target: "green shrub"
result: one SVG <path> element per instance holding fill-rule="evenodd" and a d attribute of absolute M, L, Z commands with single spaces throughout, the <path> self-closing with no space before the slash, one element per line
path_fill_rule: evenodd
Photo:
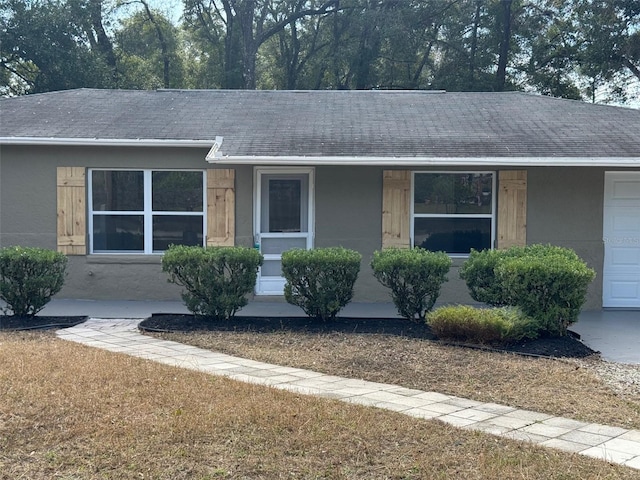
<path fill-rule="evenodd" d="M 537 321 L 527 316 L 518 307 L 506 307 L 481 309 L 468 306 L 448 306 L 437 309 L 427 315 L 427 322 L 435 335 L 439 338 L 449 340 L 491 345 L 511 343 L 527 338 L 537 338 Z"/>
<path fill-rule="evenodd" d="M 576 256 L 569 255 L 565 252 L 549 251 L 542 255 L 534 255 L 508 259 L 496 266 L 496 279 L 511 299 L 527 314 L 537 320 L 543 333 L 554 336 L 566 335 L 568 326 L 577 321 L 581 309 L 586 300 L 588 286 L 595 277 L 595 272 Z"/>
<path fill-rule="evenodd" d="M 252 292 L 255 286 L 258 268 L 263 262 L 263 256 L 255 249 L 243 247 L 210 247 L 171 245 L 162 258 L 162 270 L 170 275 L 168 281 L 186 288 L 182 297 L 188 309 L 196 315 L 218 319 L 230 319 L 239 310 L 248 303 L 246 296 Z"/>
<path fill-rule="evenodd" d="M 498 306 L 508 304 L 501 286 L 496 280 L 494 271 L 499 262 L 509 255 L 516 252 L 517 247 L 507 250 L 471 250 L 469 257 L 463 264 L 459 271 L 459 275 L 466 282 L 470 295 L 474 300 L 491 305 Z"/>
<path fill-rule="evenodd" d="M 522 247 L 514 246 L 504 250 L 484 250 L 480 251 L 472 250 L 468 258 L 463 264 L 459 272 L 461 278 L 466 282 L 470 295 L 474 300 L 494 306 L 503 306 L 516 304 L 514 299 L 510 297 L 509 291 L 505 290 L 501 282 L 496 280 L 496 267 L 508 259 L 526 257 L 536 257 L 552 255 L 563 257 L 572 261 L 581 261 L 573 250 L 567 248 L 548 245 L 535 244 Z"/>
<path fill-rule="evenodd" d="M 14 246 L 0 249 L 0 297 L 8 306 L 2 310 L 6 313 L 10 310 L 14 316 L 31 317 L 38 313 L 63 286 L 66 272 L 67 258 L 64 254 L 47 249 L 27 247 Z"/>
<path fill-rule="evenodd" d="M 595 272 L 586 265 L 573 250 L 562 247 L 536 244 L 524 247 L 512 247 L 506 250 L 494 250 L 472 251 L 468 259 L 461 268 L 460 275 L 466 282 L 471 295 L 475 300 L 496 306 L 505 305 L 512 305 L 521 307 L 525 313 L 538 321 L 541 332 L 548 335 L 565 335 L 568 326 L 576 321 L 581 308 L 585 301 L 588 286 L 595 276 Z"/>
<path fill-rule="evenodd" d="M 282 256 L 282 271 L 286 281 L 284 292 L 285 298 L 288 303 L 301 307 L 308 316 L 326 321 L 334 318 L 340 310 L 350 302 L 353 296 L 354 285 L 358 275 L 362 256 L 358 252 L 340 247 L 332 247 L 309 250 L 295 249 L 284 252 Z"/>
<path fill-rule="evenodd" d="M 439 295 L 442 284 L 447 280 L 446 275 L 451 267 L 451 259 L 444 252 L 433 252 L 419 248 L 409 249 L 402 249 L 392 248 L 374 252 L 371 264 L 375 278 L 383 285 L 390 288 L 392 299 L 400 315 L 411 320 L 422 320 L 435 303 Z"/>

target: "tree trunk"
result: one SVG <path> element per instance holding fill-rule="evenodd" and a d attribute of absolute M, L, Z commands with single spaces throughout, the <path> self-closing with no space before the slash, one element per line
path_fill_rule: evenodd
<path fill-rule="evenodd" d="M 367 23 L 364 25 L 362 35 L 360 39 L 359 50 L 356 60 L 354 79 L 355 89 L 360 90 L 366 89 L 374 86 L 371 78 L 371 66 L 378 54 L 379 48 L 379 42 L 376 36 L 375 27 Z"/>
<path fill-rule="evenodd" d="M 506 81 L 506 69 L 510 50 L 511 30 L 511 12 L 512 0 L 502 0 L 502 28 L 498 64 L 496 75 L 495 87 L 497 91 L 502 91 L 505 89 Z"/>
<path fill-rule="evenodd" d="M 140 0 L 145 9 L 148 18 L 155 28 L 158 40 L 161 46 L 161 50 L 163 62 L 163 84 L 164 88 L 170 88 L 170 60 L 168 52 L 168 46 L 160 25 L 159 25 L 148 4 L 145 0 Z"/>
<path fill-rule="evenodd" d="M 327 13 L 329 9 L 337 4 L 339 0 L 327 0 L 323 5 L 316 9 L 304 9 L 288 14 L 286 18 L 273 24 L 264 31 L 266 10 L 263 8 L 256 17 L 257 0 L 221 0 L 225 15 L 220 17 L 226 25 L 224 63 L 223 88 L 235 88 L 256 89 L 256 59 L 259 47 L 267 40 L 281 31 L 288 25 L 303 17 L 314 15 L 321 15 Z"/>
<path fill-rule="evenodd" d="M 111 72 L 113 84 L 116 88 L 118 85 L 118 77 L 116 57 L 114 52 L 113 45 L 104 28 L 102 21 L 102 0 L 93 0 L 89 3 L 90 11 L 90 18 L 91 26 L 95 33 L 96 37 L 96 47 L 99 50 Z"/>
<path fill-rule="evenodd" d="M 469 71 L 469 83 L 468 88 L 474 91 L 475 79 L 475 64 L 477 48 L 478 38 L 478 33 L 480 21 L 481 7 L 482 0 L 476 0 L 476 7 L 473 21 L 471 43 L 470 48 Z"/>
<path fill-rule="evenodd" d="M 224 52 L 222 88 L 231 89 L 238 89 L 243 88 L 242 75 L 242 61 L 241 28 L 236 21 L 236 12 L 234 12 L 229 0 L 224 0 L 223 5 L 225 17 L 226 28 L 224 42 Z"/>
<path fill-rule="evenodd" d="M 237 13 L 237 19 L 240 23 L 241 35 L 242 75 L 243 89 L 256 89 L 256 74 L 255 70 L 256 64 L 257 49 L 256 40 L 254 36 L 254 30 L 255 0 L 246 0 L 241 3 Z"/>
<path fill-rule="evenodd" d="M 626 66 L 640 81 L 640 67 L 637 66 L 628 59 L 629 58 L 623 57 L 623 65 Z"/>

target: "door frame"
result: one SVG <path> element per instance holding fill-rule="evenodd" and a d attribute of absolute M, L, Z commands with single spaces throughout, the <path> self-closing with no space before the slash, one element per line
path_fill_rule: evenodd
<path fill-rule="evenodd" d="M 307 223 L 307 249 L 313 248 L 315 237 L 315 168 L 311 167 L 254 167 L 254 182 L 253 223 L 253 233 L 254 243 L 262 254 L 261 230 L 262 214 L 262 175 L 308 175 Z M 285 281 L 283 277 L 261 277 L 261 267 L 258 272 L 255 290 L 255 294 L 263 296 L 272 295 L 278 296 L 283 294 L 284 285 Z M 265 260 L 279 260 L 281 255 L 273 254 L 264 254 Z M 281 234 L 285 239 L 288 234 Z M 273 238 L 276 234 L 268 234 Z"/>
<path fill-rule="evenodd" d="M 637 284 L 634 288 L 638 289 L 638 272 L 634 269 L 625 273 L 624 269 L 612 273 L 610 269 L 614 267 L 612 263 L 614 259 L 614 249 L 636 249 L 636 255 L 640 255 L 640 237 L 622 237 L 612 236 L 611 223 L 611 210 L 617 207 L 622 209 L 627 208 L 636 209 L 637 200 L 635 197 L 628 205 L 624 203 L 615 205 L 608 204 L 614 184 L 617 180 L 631 180 L 640 184 L 640 171 L 606 171 L 603 194 L 603 264 L 602 283 L 603 291 L 602 304 L 603 308 L 617 308 L 636 309 L 640 307 L 640 300 L 637 296 L 633 298 L 616 298 L 609 282 L 611 275 L 617 275 L 620 282 L 629 284 L 633 290 L 633 283 Z"/>

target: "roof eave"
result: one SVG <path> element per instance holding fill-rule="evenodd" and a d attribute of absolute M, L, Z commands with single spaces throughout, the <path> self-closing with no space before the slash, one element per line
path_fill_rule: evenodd
<path fill-rule="evenodd" d="M 412 167 L 439 166 L 456 167 L 502 166 L 509 167 L 533 167 L 537 166 L 546 167 L 553 166 L 564 167 L 568 166 L 579 167 L 585 166 L 624 167 L 640 167 L 640 156 L 636 157 L 381 157 L 321 156 L 221 156 L 207 156 L 206 161 L 212 164 L 238 165 L 274 166 L 301 165 L 318 166 L 323 165 L 332 166 L 379 166 Z"/>
<path fill-rule="evenodd" d="M 77 138 L 69 137 L 65 138 L 49 137 L 0 137 L 0 145 L 20 145 L 43 146 L 107 146 L 130 147 L 187 147 L 210 148 L 215 140 L 191 139 L 143 139 L 145 138 L 131 139 L 99 138 Z"/>

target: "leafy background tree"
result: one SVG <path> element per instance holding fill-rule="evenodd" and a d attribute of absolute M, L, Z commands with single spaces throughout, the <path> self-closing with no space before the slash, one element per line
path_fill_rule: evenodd
<path fill-rule="evenodd" d="M 574 21 L 577 26 L 577 35 L 579 46 L 579 72 L 589 80 L 589 93 L 593 96 L 597 87 L 609 84 L 612 97 L 625 102 L 628 90 L 624 87 L 631 82 L 640 83 L 640 3 L 636 0 L 577 0 L 574 12 Z"/>
<path fill-rule="evenodd" d="M 172 0 L 182 16 L 161 8 L 167 3 L 156 0 L 0 0 L 0 95 L 17 95 L 81 87 L 150 89 L 155 88 L 376 89 L 442 89 L 452 91 L 488 91 L 521 90 L 574 99 L 640 103 L 640 2 L 636 0 Z"/>
<path fill-rule="evenodd" d="M 83 87 L 114 87 L 115 66 L 109 39 L 104 37 L 104 26 L 96 20 L 96 15 L 102 15 L 102 2 L 86 0 L 77 0 L 65 2 L 44 1 L 4 0 L 0 3 L 0 65 L 5 73 L 13 77 L 13 82 L 2 85 L 3 93 L 34 93 Z"/>
<path fill-rule="evenodd" d="M 185 82 L 185 60 L 181 30 L 172 24 L 163 13 L 153 10 L 146 1 L 140 1 L 144 9 L 136 12 L 130 17 L 121 20 L 121 26 L 114 34 L 115 42 L 118 49 L 118 68 L 121 78 L 119 84 L 119 88 L 141 89 L 164 88 L 181 88 Z"/>

